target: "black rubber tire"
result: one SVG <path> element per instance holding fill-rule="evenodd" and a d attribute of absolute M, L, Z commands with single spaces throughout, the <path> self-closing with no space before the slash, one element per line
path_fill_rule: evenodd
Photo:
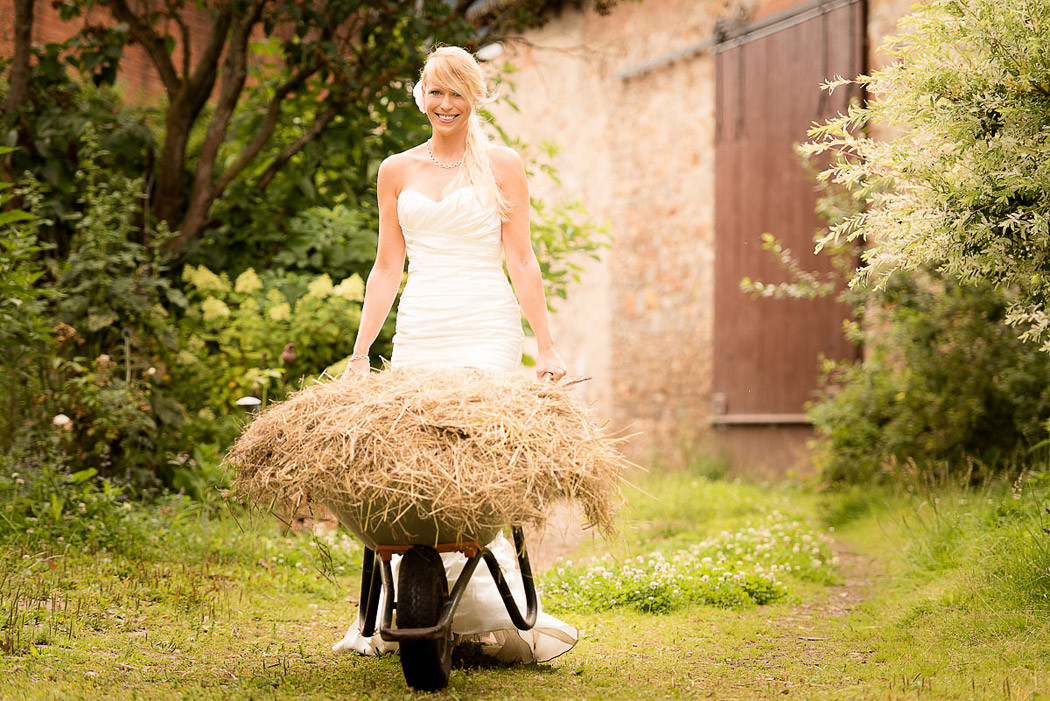
<path fill-rule="evenodd" d="M 443 564 L 440 555 L 430 547 L 415 547 L 406 552 L 400 563 L 397 587 L 396 624 L 398 628 L 417 628 L 433 626 L 437 623 L 442 608 L 448 597 L 448 587 Z M 447 636 L 436 640 L 402 641 L 400 645 L 400 656 L 403 673 L 407 684 L 414 689 L 425 691 L 436 691 L 447 687 L 449 679 L 453 646 L 450 631 Z"/>

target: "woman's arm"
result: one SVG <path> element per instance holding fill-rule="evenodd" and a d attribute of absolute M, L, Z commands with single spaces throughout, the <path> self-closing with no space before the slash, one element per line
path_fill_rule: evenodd
<path fill-rule="evenodd" d="M 551 372 L 556 381 L 566 374 L 565 366 L 555 349 L 550 327 L 540 267 L 532 247 L 529 218 L 530 205 L 527 180 L 521 158 L 515 151 L 504 147 L 494 147 L 492 151 L 493 167 L 503 195 L 511 207 L 509 219 L 502 224 L 502 238 L 508 272 L 520 305 L 537 340 L 538 352 L 536 367 L 537 376 L 541 378 L 544 372 Z"/>
<path fill-rule="evenodd" d="M 379 168 L 377 188 L 379 209 L 379 231 L 376 260 L 367 278 L 360 322 L 354 348 L 354 356 L 359 358 L 349 364 L 348 371 L 356 374 L 365 373 L 369 366 L 367 356 L 371 347 L 388 315 L 400 285 L 405 261 L 405 244 L 403 234 L 397 218 L 397 197 L 400 180 L 399 166 L 395 156 L 386 159 Z"/>

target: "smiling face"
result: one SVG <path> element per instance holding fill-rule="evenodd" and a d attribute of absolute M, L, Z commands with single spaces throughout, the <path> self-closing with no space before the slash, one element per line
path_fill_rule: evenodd
<path fill-rule="evenodd" d="M 425 98 L 424 102 L 428 118 L 435 133 L 445 136 L 452 136 L 467 128 L 467 121 L 472 111 L 472 105 L 470 100 L 454 90 L 436 84 L 425 86 Z"/>

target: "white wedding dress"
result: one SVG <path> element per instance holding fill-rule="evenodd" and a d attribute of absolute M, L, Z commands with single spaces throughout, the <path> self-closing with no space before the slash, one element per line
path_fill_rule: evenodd
<path fill-rule="evenodd" d="M 432 368 L 471 367 L 492 371 L 515 372 L 520 366 L 523 338 L 519 308 L 502 266 L 501 221 L 494 205 L 480 203 L 472 186 L 456 189 L 437 202 L 413 189 L 402 190 L 397 201 L 398 220 L 404 236 L 409 262 L 408 278 L 399 302 L 391 363 L 392 367 Z M 504 662 L 545 662 L 573 648 L 578 638 L 576 628 L 540 611 L 533 629 L 521 632 L 513 625 L 487 568 L 481 563 L 472 577 L 451 623 L 456 642 L 480 643 L 482 651 Z M 524 592 L 513 545 L 500 534 L 489 546 L 502 568 L 521 612 L 525 612 Z M 335 644 L 332 649 L 374 655 L 397 650 L 397 644 L 383 641 L 378 634 L 363 638 L 356 620 L 342 641 Z M 466 560 L 461 553 L 442 554 L 450 590 Z M 395 583 L 399 557 L 393 560 Z M 383 612 L 383 597 L 378 611 Z"/>

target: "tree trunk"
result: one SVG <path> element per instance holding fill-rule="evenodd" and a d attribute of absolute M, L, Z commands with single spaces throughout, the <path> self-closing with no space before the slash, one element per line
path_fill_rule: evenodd
<path fill-rule="evenodd" d="M 5 114 L 10 117 L 19 110 L 26 94 L 30 70 L 30 65 L 32 30 L 34 15 L 34 0 L 15 0 L 15 17 L 14 50 L 9 76 L 9 88 L 3 107 Z"/>
<path fill-rule="evenodd" d="M 3 105 L 3 123 L 13 124 L 17 119 L 26 95 L 29 82 L 32 33 L 34 14 L 34 0 L 15 0 L 14 54 L 9 74 L 9 86 L 7 95 Z M 14 182 L 14 177 L 11 153 L 2 160 L 2 174 L 6 182 Z"/>
<path fill-rule="evenodd" d="M 184 91 L 169 105 L 164 142 L 157 168 L 157 183 L 153 198 L 153 205 L 156 215 L 174 229 L 178 223 L 183 202 L 184 170 L 189 133 L 195 118 L 185 97 Z"/>
<path fill-rule="evenodd" d="M 237 19 L 232 25 L 223 65 L 219 96 L 215 111 L 211 117 L 198 159 L 197 168 L 184 217 L 178 226 L 179 236 L 169 241 L 169 249 L 181 248 L 189 241 L 199 236 L 205 228 L 210 209 L 221 192 L 217 190 L 213 177 L 216 158 L 227 133 L 228 126 L 243 90 L 247 74 L 247 58 L 252 29 L 258 21 L 264 3 L 260 0 L 247 15 Z"/>

